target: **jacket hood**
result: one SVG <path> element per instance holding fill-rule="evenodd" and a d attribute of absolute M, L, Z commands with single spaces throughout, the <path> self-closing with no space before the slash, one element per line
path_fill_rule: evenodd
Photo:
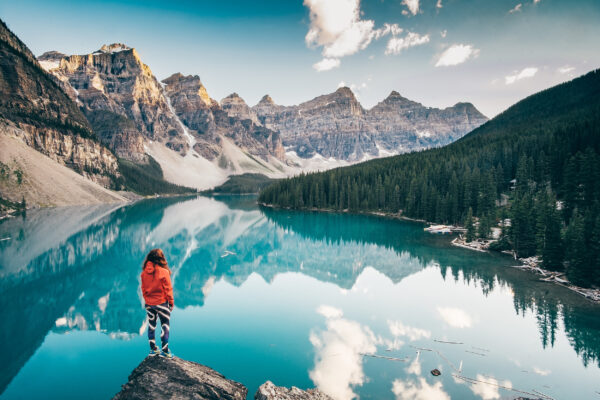
<path fill-rule="evenodd" d="M 154 263 L 150 261 L 148 261 L 145 266 L 143 271 L 149 274 L 154 274 L 154 273 L 158 268 L 162 268 L 166 270 L 170 274 L 171 272 L 168 266 L 163 267 Z"/>
<path fill-rule="evenodd" d="M 151 262 L 147 262 L 144 268 L 144 272 L 149 274 L 153 274 L 154 273 L 156 268 L 154 264 Z"/>

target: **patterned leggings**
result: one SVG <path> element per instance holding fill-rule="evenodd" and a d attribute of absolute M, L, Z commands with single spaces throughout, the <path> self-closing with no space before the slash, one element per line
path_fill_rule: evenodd
<path fill-rule="evenodd" d="M 168 344 L 170 325 L 170 312 L 168 304 L 166 302 L 162 304 L 153 306 L 145 305 L 148 318 L 148 337 L 151 350 L 156 350 L 157 348 L 155 340 L 155 332 L 157 324 L 157 319 L 160 319 L 161 325 L 161 343 L 163 352 L 169 352 Z"/>

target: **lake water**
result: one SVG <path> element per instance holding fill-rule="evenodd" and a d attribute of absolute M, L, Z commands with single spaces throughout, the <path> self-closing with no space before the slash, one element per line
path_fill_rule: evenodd
<path fill-rule="evenodd" d="M 338 399 L 511 399 L 519 396 L 532 397 L 539 392 L 556 399 L 600 399 L 600 307 L 530 274 L 511 267 L 515 263 L 509 257 L 474 252 L 449 246 L 450 238 L 423 233 L 423 225 L 377 217 L 283 211 L 257 208 L 252 197 L 149 199 L 135 204 L 45 209 L 0 222 L 0 243 L 1 399 L 107 399 L 119 391 L 132 369 L 146 356 L 145 314 L 138 286 L 143 257 L 150 248 L 162 247 L 172 268 L 176 306 L 171 319 L 171 349 L 177 356 L 209 366 L 249 387 L 249 399 L 266 379 L 283 386 L 318 387 Z M 436 367 L 443 373 L 437 378 L 429 373 Z"/>

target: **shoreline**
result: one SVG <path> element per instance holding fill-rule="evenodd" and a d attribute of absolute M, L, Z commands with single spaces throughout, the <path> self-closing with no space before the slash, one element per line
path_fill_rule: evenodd
<path fill-rule="evenodd" d="M 516 265 L 511 267 L 527 271 L 545 277 L 539 281 L 552 283 L 566 288 L 578 294 L 589 301 L 596 304 L 600 304 L 600 289 L 590 288 L 583 288 L 570 283 L 567 279 L 563 279 L 566 273 L 546 270 L 539 266 L 539 260 L 537 257 L 523 258 L 517 258 L 513 251 L 506 251 L 496 252 L 512 256 L 516 262 L 520 262 L 522 265 Z M 260 206 L 276 209 L 295 211 L 308 211 L 357 215 L 367 215 L 422 223 L 428 225 L 434 225 L 435 223 L 429 221 L 402 216 L 401 213 L 391 213 L 371 211 L 364 211 L 352 212 L 347 209 L 343 210 L 320 209 L 316 208 L 306 209 L 296 209 L 289 207 L 281 207 L 259 202 L 256 203 Z M 476 240 L 472 242 L 467 242 L 462 239 L 462 234 L 453 239 L 450 243 L 453 246 L 484 253 L 491 252 L 494 250 L 489 250 L 489 245 L 497 240 L 491 239 L 483 241 Z"/>
<path fill-rule="evenodd" d="M 75 203 L 77 204 L 57 205 L 36 205 L 28 207 L 24 209 L 16 210 L 12 209 L 6 212 L 0 212 L 0 221 L 6 219 L 13 218 L 24 212 L 40 209 L 48 209 L 66 207 L 78 207 L 114 204 L 133 204 L 140 201 L 160 198 L 189 197 L 201 195 L 203 194 L 199 193 L 169 194 L 139 195 L 133 192 L 115 192 L 122 195 L 125 199 L 124 201 L 103 202 L 87 204 L 83 203 L 84 204 Z"/>

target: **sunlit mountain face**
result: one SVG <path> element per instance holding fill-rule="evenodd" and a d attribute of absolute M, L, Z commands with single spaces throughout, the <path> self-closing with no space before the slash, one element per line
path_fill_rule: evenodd
<path fill-rule="evenodd" d="M 541 393 L 557 398 L 591 398 L 600 375 L 600 316 L 598 306 L 514 268 L 511 258 L 449 247 L 450 237 L 427 235 L 420 224 L 369 216 L 296 212 L 257 208 L 252 197 L 218 198 L 197 197 L 148 200 L 125 206 L 74 207 L 35 211 L 0 223 L 0 255 L 0 306 L 4 313 L 0 341 L 6 344 L 1 356 L 0 398 L 7 399 L 38 396 L 105 398 L 112 396 L 147 352 L 145 314 L 138 284 L 143 258 L 152 247 L 163 248 L 173 273 L 176 308 L 172 319 L 171 346 L 177 355 L 212 367 L 247 386 L 251 394 L 267 379 L 284 386 L 318 387 L 336 399 L 369 398 L 487 399 Z M 437 379 L 428 372 L 435 367 L 443 372 Z M 102 382 L 97 381 L 97 370 L 102 370 Z"/>

